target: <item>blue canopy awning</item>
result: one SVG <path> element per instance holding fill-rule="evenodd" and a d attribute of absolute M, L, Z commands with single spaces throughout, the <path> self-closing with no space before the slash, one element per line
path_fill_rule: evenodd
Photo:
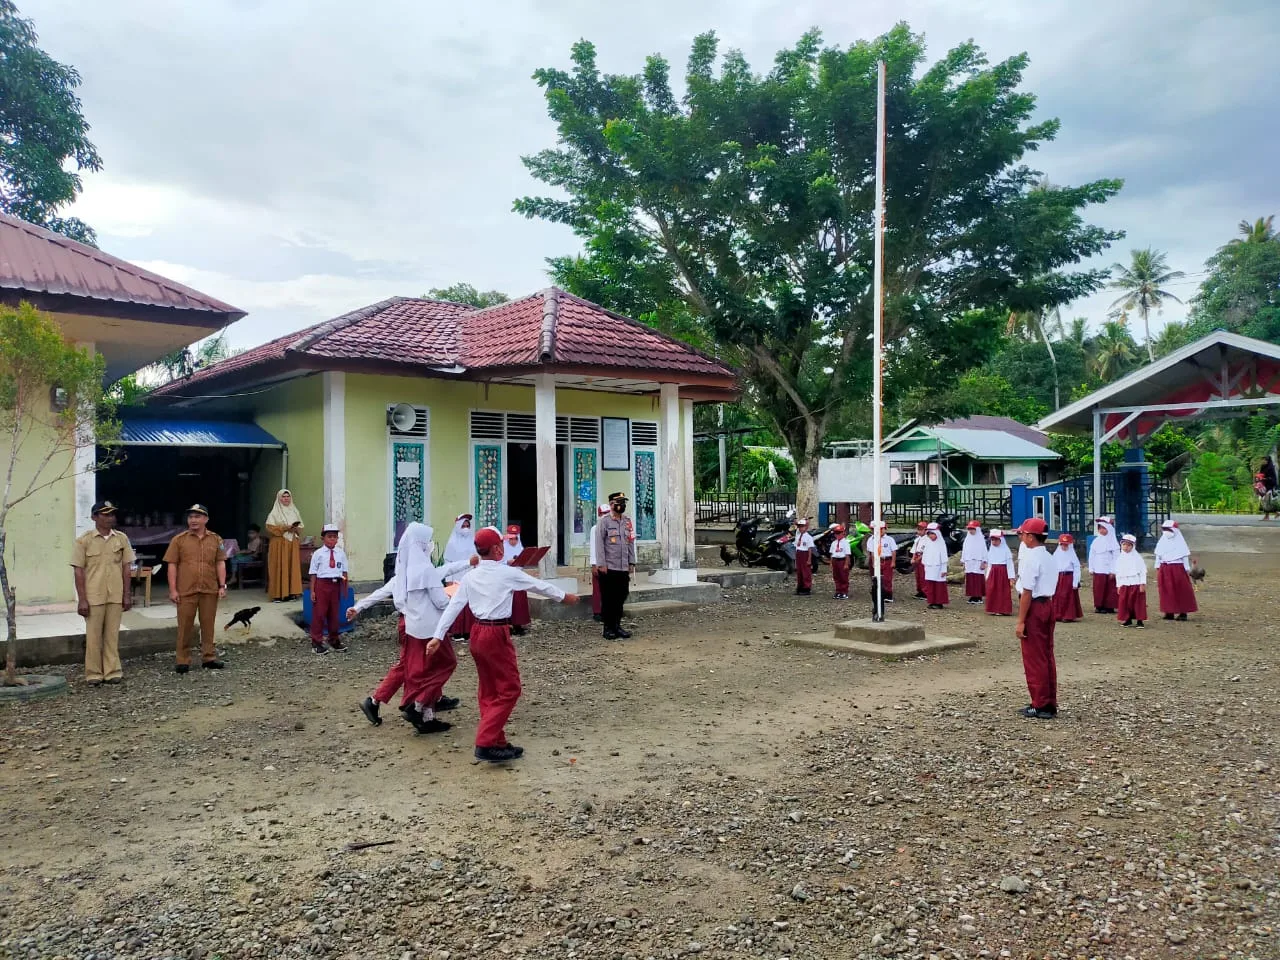
<path fill-rule="evenodd" d="M 286 446 L 257 424 L 230 421 L 135 418 L 123 418 L 120 445 L 132 446 L 268 448 L 282 449 Z"/>

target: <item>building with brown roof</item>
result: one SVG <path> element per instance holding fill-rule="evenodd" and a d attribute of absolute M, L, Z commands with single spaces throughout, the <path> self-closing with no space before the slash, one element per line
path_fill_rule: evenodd
<path fill-rule="evenodd" d="M 16 307 L 25 301 L 54 317 L 67 339 L 92 349 L 104 357 L 111 382 L 215 332 L 245 314 L 233 306 L 96 249 L 8 215 L 0 214 L 0 304 Z M 76 534 L 91 526 L 89 515 L 95 492 L 95 476 L 83 470 L 37 493 L 8 519 L 9 567 L 21 605 L 28 610 L 74 601 L 74 583 L 67 564 Z M 24 457 L 42 458 L 45 452 L 33 442 L 24 447 L 17 466 L 20 474 Z M 90 441 L 77 455 L 92 464 L 93 446 Z M 60 466 L 51 476 L 64 472 Z"/>
<path fill-rule="evenodd" d="M 640 553 L 658 568 L 656 578 L 676 582 L 693 579 L 693 404 L 737 398 L 737 373 L 714 357 L 555 287 L 485 310 L 429 299 L 394 297 L 265 344 L 156 390 L 149 403 L 156 414 L 251 420 L 284 445 L 284 451 L 266 451 L 250 485 L 254 515 L 265 516 L 283 474 L 312 531 L 326 521 L 340 524 L 355 580 L 380 580 L 383 560 L 410 521 L 428 521 L 443 544 L 457 515 L 470 512 L 478 525 L 521 524 L 525 546 L 550 545 L 542 573 L 583 562 L 598 503 L 616 489 L 630 495 Z"/>

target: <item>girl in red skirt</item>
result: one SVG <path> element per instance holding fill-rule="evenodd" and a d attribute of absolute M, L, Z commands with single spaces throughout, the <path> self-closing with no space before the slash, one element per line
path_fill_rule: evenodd
<path fill-rule="evenodd" d="M 926 579 L 925 588 L 929 609 L 942 609 L 950 602 L 947 582 L 948 554 L 945 542 L 941 538 L 940 526 L 936 523 L 929 523 L 926 533 L 927 539 L 922 556 Z"/>
<path fill-rule="evenodd" d="M 837 524 L 834 528 L 834 535 L 830 551 L 831 566 L 834 585 L 834 599 L 847 601 L 849 588 L 851 556 L 851 547 L 845 535 L 847 531 L 843 525 Z"/>
<path fill-rule="evenodd" d="M 1117 619 L 1126 627 L 1144 627 L 1147 616 L 1147 603 L 1146 592 L 1148 573 L 1146 561 L 1136 549 L 1136 536 L 1127 533 L 1121 540 L 1121 552 L 1116 562 L 1116 578 L 1118 589 Z"/>
<path fill-rule="evenodd" d="M 1012 583 L 1016 578 L 1015 562 L 1009 546 L 1005 543 L 1003 531 L 996 529 L 991 531 L 987 560 L 987 569 L 985 577 L 985 588 L 984 609 L 988 615 L 1005 616 L 1012 616 L 1013 608 L 1011 594 Z"/>
<path fill-rule="evenodd" d="M 1096 520 L 1096 536 L 1090 544 L 1088 554 L 1088 568 L 1091 575 L 1095 612 L 1101 614 L 1115 613 L 1118 603 L 1116 576 L 1116 563 L 1121 551 L 1111 518 L 1101 517 Z"/>
<path fill-rule="evenodd" d="M 1189 613 L 1198 612 L 1198 606 L 1189 574 L 1192 562 L 1187 544 L 1175 521 L 1167 520 L 1162 525 L 1163 534 L 1154 551 L 1160 608 L 1165 620 L 1187 621 Z"/>
<path fill-rule="evenodd" d="M 1081 566 L 1074 548 L 1074 539 L 1071 534 L 1065 533 L 1059 538 L 1058 546 L 1054 555 L 1058 573 L 1057 587 L 1053 599 L 1054 618 L 1058 622 L 1074 622 L 1083 618 L 1083 612 L 1079 594 L 1079 586 L 1081 578 Z"/>
<path fill-rule="evenodd" d="M 968 523 L 962 554 L 962 561 L 965 574 L 965 591 L 968 603 L 974 605 L 983 603 L 986 586 L 986 575 L 988 563 L 988 551 L 987 544 L 982 534 L 981 525 L 977 520 Z"/>

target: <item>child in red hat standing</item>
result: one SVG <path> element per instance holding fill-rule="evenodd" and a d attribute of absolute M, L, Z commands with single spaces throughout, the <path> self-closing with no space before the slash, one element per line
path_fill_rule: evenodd
<path fill-rule="evenodd" d="M 1074 622 L 1084 618 L 1079 593 L 1079 587 L 1081 579 L 1081 565 L 1074 548 L 1074 537 L 1068 533 L 1063 533 L 1059 539 L 1057 548 L 1053 556 L 1058 574 L 1057 584 L 1053 600 L 1055 622 Z"/>

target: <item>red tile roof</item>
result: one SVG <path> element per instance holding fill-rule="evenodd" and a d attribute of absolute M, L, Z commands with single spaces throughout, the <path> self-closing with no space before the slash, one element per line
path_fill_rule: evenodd
<path fill-rule="evenodd" d="M 9 215 L 0 214 L 0 288 L 28 293 L 72 297 L 222 315 L 221 322 L 229 322 L 244 316 L 244 312 L 226 303 L 96 249 Z"/>
<path fill-rule="evenodd" d="M 704 382 L 731 390 L 737 376 L 730 367 L 653 329 L 555 288 L 484 310 L 449 302 L 397 296 L 267 343 L 156 390 L 153 397 L 190 396 L 193 386 L 214 389 L 238 374 L 237 380 L 272 374 L 288 360 L 309 368 L 397 367 L 442 370 L 481 379 L 488 373 L 515 374 L 550 368 L 564 372 L 581 369 L 597 376 L 613 374 L 620 378 L 680 382 Z"/>

